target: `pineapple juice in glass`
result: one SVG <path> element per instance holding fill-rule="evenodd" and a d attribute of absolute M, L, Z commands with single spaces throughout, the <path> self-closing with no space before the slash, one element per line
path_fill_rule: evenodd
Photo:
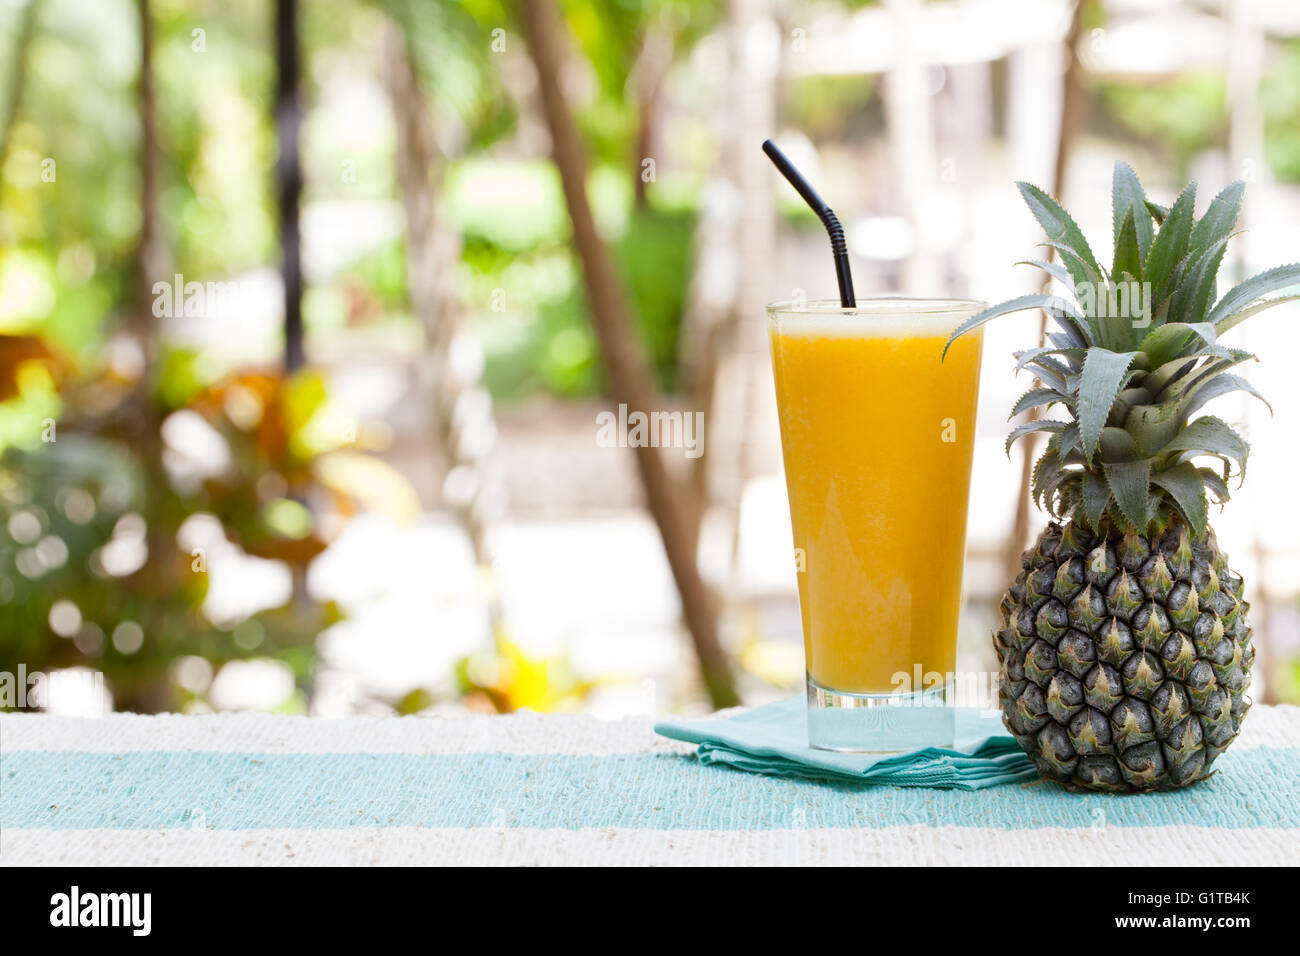
<path fill-rule="evenodd" d="M 982 309 L 982 303 L 957 300 L 878 299 L 847 307 L 831 302 L 777 303 L 767 308 L 784 462 L 794 537 L 806 661 L 810 745 L 826 750 L 889 752 L 952 744 L 951 676 L 954 671 L 982 338 L 978 331 L 958 339 L 941 362 L 945 342 L 956 326 Z"/>

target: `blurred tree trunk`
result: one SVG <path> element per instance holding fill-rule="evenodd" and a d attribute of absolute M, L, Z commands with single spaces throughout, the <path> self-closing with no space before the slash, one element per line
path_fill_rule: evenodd
<path fill-rule="evenodd" d="M 160 210 L 159 155 L 152 55 L 153 31 L 150 0 L 138 0 L 141 55 L 138 88 L 138 107 L 140 130 L 140 191 L 141 223 L 138 242 L 135 324 L 137 337 L 145 355 L 146 365 L 145 383 L 148 388 L 150 375 L 154 372 L 157 347 L 157 329 L 153 314 L 153 284 L 164 278 L 166 256 Z"/>
<path fill-rule="evenodd" d="M 152 597 L 177 586 L 179 552 L 167 526 L 169 490 L 163 459 L 162 416 L 155 394 L 159 374 L 160 330 L 153 312 L 153 283 L 167 279 L 168 263 L 160 209 L 160 153 L 157 126 L 153 64 L 153 26 L 150 0 L 138 0 L 140 58 L 137 97 L 139 124 L 139 197 L 141 220 L 136 256 L 136 289 L 128 329 L 143 359 L 142 371 L 124 411 L 122 433 L 138 457 L 146 479 L 143 509 L 146 525 L 147 562 L 128 580 L 128 586 L 137 592 L 141 627 L 148 638 L 164 638 L 171 624 Z M 167 708 L 171 694 L 164 680 L 141 683 L 133 693 L 114 700 L 118 709 L 153 713 Z"/>
<path fill-rule="evenodd" d="M 459 236 L 438 221 L 435 212 L 444 168 L 436 155 L 430 123 L 430 105 L 419 84 L 418 71 L 400 24 L 390 23 L 384 41 L 385 77 L 396 120 L 396 176 L 401 191 L 407 231 L 407 281 L 413 311 L 425 330 L 428 346 L 424 359 L 431 380 L 434 441 L 446 464 L 444 496 L 459 518 L 470 539 L 483 583 L 491 632 L 500 650 L 506 639 L 502 626 L 502 612 L 494 579 L 489 534 L 491 525 L 503 509 L 504 492 L 490 461 L 496 432 L 490 396 L 480 381 L 482 357 L 476 341 L 462 333 L 463 315 L 456 284 L 456 269 L 461 253 Z"/>
<path fill-rule="evenodd" d="M 579 133 L 560 85 L 562 68 L 557 29 L 557 12 L 551 0 L 523 0 L 522 9 L 529 51 L 536 67 L 541 99 L 573 229 L 573 242 L 583 266 L 590 308 L 614 402 L 648 413 L 653 407 L 654 397 L 648 366 L 636 339 L 623 290 L 609 253 L 597 231 L 586 193 L 587 163 Z M 634 449 L 648 504 L 659 530 L 683 606 L 685 622 L 692 637 L 706 687 L 715 708 L 729 707 L 739 703 L 727 657 L 719 642 L 714 602 L 700 575 L 691 541 L 689 509 L 680 489 L 672 481 L 658 449 L 647 444 Z"/>
<path fill-rule="evenodd" d="M 657 148 L 662 88 L 673 59 L 673 39 L 671 33 L 655 25 L 646 28 L 633 72 L 634 97 L 636 104 L 637 126 L 633 160 L 635 206 L 640 211 L 647 207 L 647 184 L 643 164 L 646 159 L 655 159 L 654 153 Z"/>
<path fill-rule="evenodd" d="M 298 0 L 276 0 L 276 45 L 277 83 L 275 103 L 275 120 L 279 152 L 277 163 L 279 234 L 282 258 L 281 271 L 283 294 L 283 366 L 286 375 L 291 375 L 305 363 L 302 299 L 303 292 L 300 213 L 302 186 L 300 158 L 300 138 L 302 115 L 300 87 Z M 305 564 L 291 563 L 293 604 L 304 613 L 311 603 L 307 587 L 307 568 Z"/>
<path fill-rule="evenodd" d="M 9 99 L 4 117 L 4 125 L 0 130 L 0 170 L 4 165 L 8 152 L 12 131 L 20 114 L 28 69 L 28 56 L 37 21 L 37 14 L 42 0 L 29 0 L 23 12 L 19 29 L 11 55 L 11 70 L 9 85 Z"/>
<path fill-rule="evenodd" d="M 302 113 L 299 86 L 299 57 L 297 0 L 276 0 L 276 45 L 278 77 L 275 105 L 275 116 L 279 149 L 277 172 L 279 199 L 279 219 L 284 305 L 284 365 L 287 372 L 293 372 L 304 363 L 302 312 L 302 278 L 300 244 L 300 206 L 302 183 L 299 155 L 299 139 Z"/>
<path fill-rule="evenodd" d="M 1070 154 L 1081 122 L 1084 103 L 1078 48 L 1082 35 L 1083 15 L 1087 0 L 1077 0 L 1063 45 L 1065 67 L 1062 77 L 1062 97 L 1061 116 L 1053 172 L 1051 194 L 1060 201 L 1064 192 Z M 1019 442 L 1021 458 L 1020 492 L 1016 500 L 1016 510 L 1012 529 L 1003 554 L 1010 581 L 1020 572 L 1020 556 L 1028 541 L 1031 504 L 1030 497 L 1033 465 L 1037 451 L 1035 434 L 1031 434 Z M 1046 342 L 1046 313 L 1040 316 L 1039 344 Z M 1055 257 L 1055 250 L 1048 249 L 1048 258 Z M 1036 408 L 1029 417 L 1037 417 Z"/>

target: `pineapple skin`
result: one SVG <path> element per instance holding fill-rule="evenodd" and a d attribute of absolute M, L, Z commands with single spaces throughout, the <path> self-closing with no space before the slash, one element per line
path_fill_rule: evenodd
<path fill-rule="evenodd" d="M 1232 742 L 1248 709 L 1253 650 L 1242 578 L 1230 569 L 1211 528 L 1197 540 L 1181 517 L 1166 514 L 1148 527 L 1149 537 L 1108 524 L 1098 534 L 1076 521 L 1052 522 L 1022 557 L 1022 571 L 1002 599 L 1000 625 L 992 637 L 1000 668 L 999 697 L 1003 721 L 1042 775 L 1079 791 L 1142 792 L 1182 788 L 1208 777 L 1214 761 Z"/>

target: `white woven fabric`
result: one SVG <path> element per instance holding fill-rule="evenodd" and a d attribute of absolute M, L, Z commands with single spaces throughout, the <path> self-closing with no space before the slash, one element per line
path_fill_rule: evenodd
<path fill-rule="evenodd" d="M 693 753 L 694 746 L 655 735 L 650 716 L 605 720 L 587 716 L 523 713 L 506 716 L 372 718 L 316 718 L 261 714 L 233 714 L 194 716 L 170 715 L 148 716 L 115 714 L 97 718 L 78 718 L 23 714 L 0 715 L 0 749 L 92 752 L 179 751 L 295 753 L 385 753 L 448 754 L 487 752 L 538 754 L 545 753 L 599 755 L 656 752 Z M 1254 706 L 1233 749 L 1267 746 L 1300 748 L 1300 706 Z"/>
<path fill-rule="evenodd" d="M 9 865 L 549 865 L 572 866 L 597 865 L 966 865 L 1124 866 L 1295 865 L 1300 858 L 1300 831 L 1267 829 L 1226 831 L 1196 827 L 1007 830 L 909 825 L 876 830 L 844 829 L 747 831 L 651 830 L 613 828 L 569 830 L 358 828 L 344 830 L 152 831 L 94 830 L 67 831 L 8 830 L 0 838 L 0 860 Z"/>
<path fill-rule="evenodd" d="M 582 715 L 548 715 L 522 713 L 505 716 L 312 718 L 265 714 L 177 715 L 148 716 L 116 714 L 95 718 L 73 718 L 26 714 L 0 715 L 0 749 L 93 752 L 174 751 L 293 753 L 377 753 L 456 754 L 486 752 L 526 754 L 554 753 L 600 755 L 653 752 L 693 752 L 694 746 L 655 735 L 651 717 L 604 720 Z"/>

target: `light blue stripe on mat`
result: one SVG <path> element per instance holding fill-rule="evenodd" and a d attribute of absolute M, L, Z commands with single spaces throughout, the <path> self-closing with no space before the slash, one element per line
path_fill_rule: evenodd
<path fill-rule="evenodd" d="M 1181 792 L 1141 796 L 1077 795 L 1037 781 L 971 793 L 920 789 L 874 788 L 763 777 L 723 768 L 705 768 L 688 756 L 639 754 L 604 756 L 547 755 L 273 754 L 202 752 L 83 753 L 15 751 L 0 755 L 0 827 L 57 829 L 182 827 L 221 829 L 386 827 L 390 826 L 746 830 L 889 826 L 919 824 L 1006 829 L 1107 826 L 1134 827 L 1191 824 L 1229 828 L 1300 828 L 1300 802 L 1293 798 L 1295 780 L 1300 779 L 1300 749 L 1256 748 L 1221 756 L 1215 778 Z"/>

